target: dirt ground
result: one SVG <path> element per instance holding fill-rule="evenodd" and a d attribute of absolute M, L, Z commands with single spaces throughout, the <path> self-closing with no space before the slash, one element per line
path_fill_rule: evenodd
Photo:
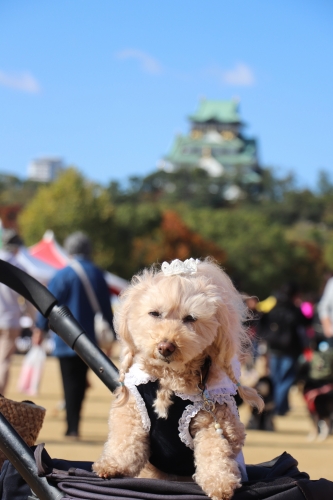
<path fill-rule="evenodd" d="M 37 404 L 47 409 L 45 421 L 37 442 L 45 442 L 48 453 L 54 458 L 65 458 L 71 460 L 94 461 L 99 456 L 108 432 L 107 423 L 109 407 L 113 397 L 93 372 L 89 372 L 90 387 L 87 392 L 82 415 L 81 438 L 78 442 L 69 441 L 64 438 L 65 425 L 64 420 L 64 413 L 59 407 L 62 397 L 61 382 L 57 358 L 47 358 L 39 395 L 30 398 L 17 392 L 17 382 L 23 357 L 17 354 L 14 358 L 11 370 L 11 377 L 7 397 L 17 401 L 31 399 Z M 296 458 L 299 464 L 299 469 L 308 473 L 311 479 L 318 479 L 322 477 L 333 480 L 333 436 L 329 436 L 325 442 L 307 442 L 307 436 L 311 428 L 311 424 L 302 398 L 295 387 L 291 393 L 292 409 L 288 416 L 275 418 L 276 432 L 248 431 L 244 452 L 246 464 L 254 464 L 270 460 L 286 451 Z M 241 417 L 245 424 L 249 415 L 248 408 L 241 407 Z"/>

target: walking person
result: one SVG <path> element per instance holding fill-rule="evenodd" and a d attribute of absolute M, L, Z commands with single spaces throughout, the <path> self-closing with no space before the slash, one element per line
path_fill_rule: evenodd
<path fill-rule="evenodd" d="M 64 244 L 65 249 L 75 262 L 73 266 L 69 265 L 56 273 L 50 282 L 48 287 L 50 291 L 58 300 L 59 304 L 68 306 L 76 319 L 83 328 L 90 339 L 96 343 L 94 328 L 94 321 L 95 313 L 92 307 L 81 279 L 75 269 L 78 263 L 82 268 L 94 291 L 104 318 L 113 329 L 113 316 L 111 308 L 109 291 L 102 272 L 91 260 L 92 248 L 90 239 L 83 233 L 79 231 L 68 236 Z M 80 414 L 87 386 L 87 366 L 75 352 L 63 342 L 61 338 L 55 335 L 55 348 L 53 353 L 59 360 L 63 386 L 66 410 L 67 429 L 65 435 L 72 438 L 79 438 L 79 432 Z M 36 323 L 37 327 L 46 332 L 48 328 L 48 321 L 39 313 Z"/>
<path fill-rule="evenodd" d="M 325 286 L 323 294 L 318 304 L 318 313 L 323 330 L 324 336 L 325 336 L 330 347 L 333 348 L 333 277 L 328 279 L 328 280 Z"/>
<path fill-rule="evenodd" d="M 0 282 L 0 394 L 4 395 L 8 384 L 11 359 L 15 351 L 15 340 L 20 334 L 21 330 L 20 323 L 20 319 L 23 314 L 19 301 L 20 297 L 15 291 Z M 15 230 L 9 229 L 3 229 L 2 234 L 2 247 L 0 251 L 0 259 L 22 269 L 22 267 L 16 259 L 16 255 L 23 243 L 22 240 Z"/>
<path fill-rule="evenodd" d="M 283 285 L 276 294 L 276 305 L 266 314 L 262 316 L 259 329 L 259 336 L 267 341 L 269 369 L 273 387 L 275 414 L 282 416 L 286 414 L 290 409 L 288 396 L 291 386 L 295 383 L 297 374 L 297 361 L 303 350 L 302 332 L 308 321 L 303 315 L 300 309 L 295 303 L 298 296 L 298 287 L 294 284 L 288 283 Z"/>

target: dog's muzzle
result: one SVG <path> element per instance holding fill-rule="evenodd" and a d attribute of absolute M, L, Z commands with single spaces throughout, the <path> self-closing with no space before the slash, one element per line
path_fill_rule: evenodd
<path fill-rule="evenodd" d="M 164 357 L 167 358 L 173 354 L 176 348 L 176 346 L 172 343 L 168 341 L 162 341 L 164 342 L 160 342 L 157 347 L 159 354 Z"/>

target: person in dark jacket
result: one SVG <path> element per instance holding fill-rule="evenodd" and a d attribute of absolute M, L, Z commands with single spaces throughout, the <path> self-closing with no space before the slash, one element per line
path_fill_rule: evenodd
<path fill-rule="evenodd" d="M 276 415 L 285 415 L 289 410 L 289 402 L 288 398 L 289 390 L 296 380 L 297 372 L 297 360 L 303 350 L 302 332 L 307 322 L 300 309 L 295 303 L 298 295 L 298 288 L 295 284 L 287 283 L 275 294 L 277 300 L 276 304 L 271 311 L 264 315 L 261 319 L 259 330 L 259 336 L 266 340 L 268 349 L 270 375 L 273 383 L 273 388 L 275 408 Z"/>
<path fill-rule="evenodd" d="M 87 366 L 75 352 L 59 337 L 55 334 L 55 348 L 53 353 L 59 359 L 65 399 L 67 423 L 66 435 L 75 438 L 79 436 L 79 425 L 81 408 L 87 386 Z M 92 308 L 81 280 L 73 268 L 69 265 L 56 273 L 50 282 L 48 287 L 50 291 L 58 300 L 59 304 L 68 306 L 74 316 L 83 328 L 90 339 L 95 343 L 94 320 L 95 313 Z M 84 270 L 94 290 L 104 317 L 112 328 L 113 316 L 111 308 L 109 291 L 102 272 L 91 260 L 92 246 L 88 237 L 83 232 L 75 232 L 66 239 L 64 245 L 65 249 L 71 257 L 79 262 Z M 36 321 L 36 326 L 45 333 L 48 329 L 48 320 L 39 314 Z"/>

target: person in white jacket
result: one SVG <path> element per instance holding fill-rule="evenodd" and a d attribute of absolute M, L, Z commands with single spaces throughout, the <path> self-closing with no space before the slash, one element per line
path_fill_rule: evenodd
<path fill-rule="evenodd" d="M 22 311 L 19 301 L 19 295 L 11 289 L 2 283 L 0 283 L 0 394 L 4 395 L 8 382 L 11 358 L 15 350 L 15 340 L 19 335 L 21 330 L 20 323 L 20 319 L 22 315 Z M 22 269 L 15 256 L 23 242 L 17 232 L 11 229 L 3 229 L 2 234 L 2 247 L 0 250 L 0 259 Z"/>
<path fill-rule="evenodd" d="M 318 305 L 318 313 L 323 329 L 324 336 L 329 340 L 329 344 L 333 347 L 333 277 L 330 277 L 327 282 L 321 299 Z"/>

